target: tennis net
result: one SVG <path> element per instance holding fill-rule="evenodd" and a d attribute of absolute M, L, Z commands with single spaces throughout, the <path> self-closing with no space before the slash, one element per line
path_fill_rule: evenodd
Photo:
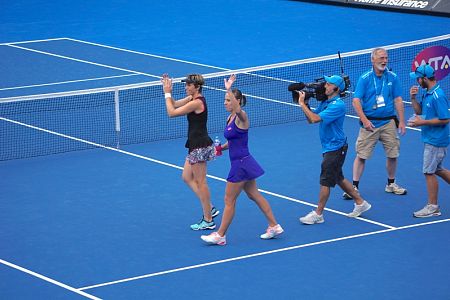
<path fill-rule="evenodd" d="M 80 91 L 5 98 L 0 99 L 0 134 L 2 141 L 0 160 L 15 159 L 95 148 L 99 145 L 111 147 L 185 137 L 188 125 L 184 118 L 167 118 L 161 82 L 154 82 Z M 289 84 L 295 82 L 311 82 L 324 75 L 341 74 L 341 64 L 336 54 L 320 57 L 258 67 L 208 74 L 204 75 L 206 83 L 203 92 L 208 104 L 208 128 L 211 134 L 222 132 L 227 114 L 223 106 L 224 98 L 223 78 L 228 78 L 231 73 L 237 74 L 238 78 L 236 85 L 248 98 L 246 111 L 252 119 L 251 126 L 256 127 L 300 121 L 306 119 L 301 110 L 292 103 L 292 94 L 286 90 Z M 428 62 L 442 74 L 447 75 L 450 71 L 450 34 L 437 37 L 400 44 L 385 46 L 389 54 L 389 66 L 399 76 L 405 100 L 409 98 L 409 86 L 414 83 L 409 77 L 410 70 L 415 68 L 414 64 Z M 341 53 L 345 73 L 349 74 L 353 87 L 362 73 L 370 69 L 370 57 L 371 49 Z M 179 78 L 174 80 L 173 96 L 177 99 L 184 97 L 184 85 Z M 444 76 L 439 82 L 444 91 L 449 95 L 450 87 L 450 76 Z M 345 98 L 348 116 L 355 114 L 351 104 L 351 86 L 349 96 Z M 312 100 L 310 105 L 315 106 L 316 102 Z"/>

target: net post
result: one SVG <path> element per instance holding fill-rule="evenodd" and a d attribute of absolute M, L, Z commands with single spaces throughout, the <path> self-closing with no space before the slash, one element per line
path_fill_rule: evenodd
<path fill-rule="evenodd" d="M 120 115 L 119 94 L 119 90 L 117 87 L 114 91 L 114 95 L 115 111 L 115 123 L 116 139 L 117 145 L 116 143 L 116 148 L 119 149 L 120 147 Z"/>

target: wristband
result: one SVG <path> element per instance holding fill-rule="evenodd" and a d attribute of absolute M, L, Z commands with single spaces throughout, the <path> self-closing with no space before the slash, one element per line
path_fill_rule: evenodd
<path fill-rule="evenodd" d="M 165 93 L 164 96 L 166 99 L 169 98 L 171 98 L 171 96 L 172 98 L 171 93 Z"/>

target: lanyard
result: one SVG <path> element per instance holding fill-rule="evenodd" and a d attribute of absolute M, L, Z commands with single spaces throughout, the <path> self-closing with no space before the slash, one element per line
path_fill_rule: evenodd
<path fill-rule="evenodd" d="M 384 73 L 381 78 L 382 81 L 382 85 L 380 93 L 377 93 L 377 89 L 376 78 L 375 80 L 376 75 L 377 74 L 373 73 L 373 79 L 375 90 L 376 95 L 378 98 L 378 96 L 383 94 L 384 86 L 385 86 Z"/>

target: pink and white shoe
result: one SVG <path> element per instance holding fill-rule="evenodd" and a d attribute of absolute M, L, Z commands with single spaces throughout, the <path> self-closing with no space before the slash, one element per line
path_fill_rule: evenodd
<path fill-rule="evenodd" d="M 283 233 L 284 231 L 282 227 L 278 224 L 272 227 L 269 226 L 266 230 L 266 233 L 265 233 L 261 235 L 260 236 L 261 239 L 271 239 Z"/>
<path fill-rule="evenodd" d="M 226 245 L 226 236 L 221 236 L 216 232 L 214 232 L 208 235 L 202 235 L 201 238 L 203 241 L 209 244 L 224 245 Z"/>

